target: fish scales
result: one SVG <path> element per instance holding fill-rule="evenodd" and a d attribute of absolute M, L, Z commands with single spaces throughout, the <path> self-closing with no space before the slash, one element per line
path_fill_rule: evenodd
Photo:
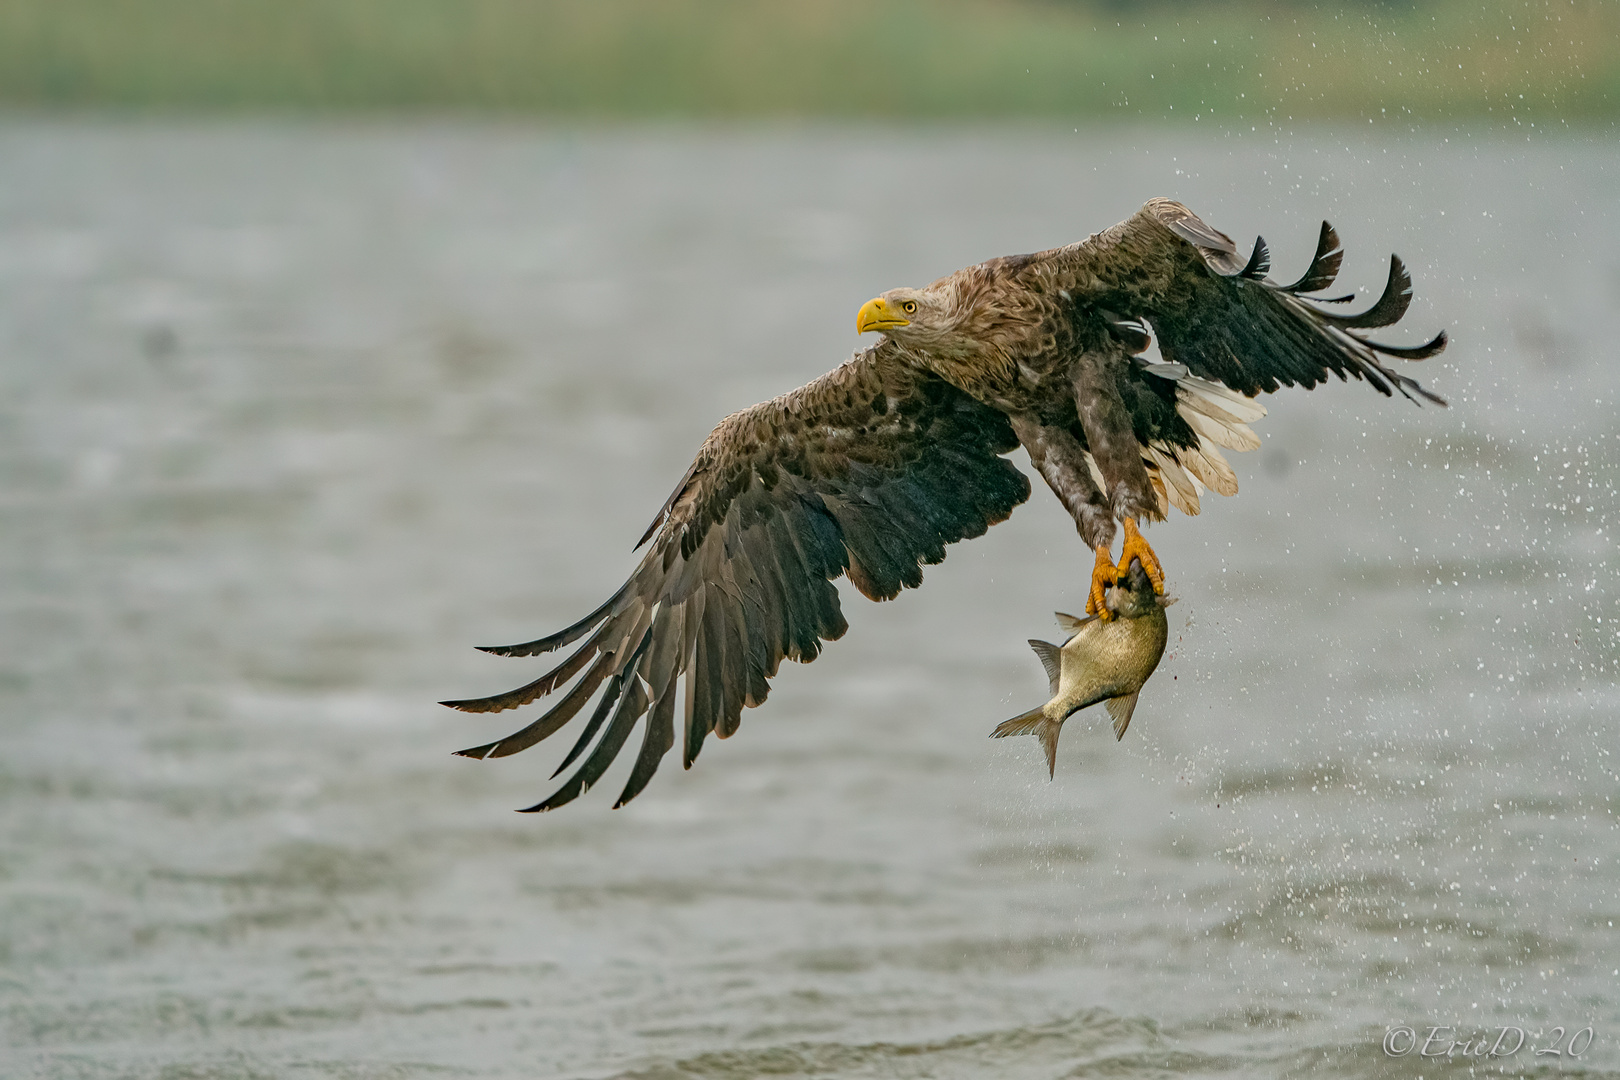
<path fill-rule="evenodd" d="M 1130 722 L 1139 692 L 1159 663 L 1168 642 L 1168 625 L 1165 610 L 1175 599 L 1157 595 L 1139 560 L 1133 560 L 1126 575 L 1105 592 L 1105 603 L 1111 617 L 1078 619 L 1058 612 L 1059 623 L 1072 634 L 1061 647 L 1033 639 L 1030 643 L 1048 673 L 1050 700 L 1042 706 L 997 725 L 991 737 L 1034 734 L 1041 740 L 1051 775 L 1055 776 L 1056 745 L 1064 721 L 1076 712 L 1102 701 L 1113 719 L 1116 738 L 1122 738 Z"/>

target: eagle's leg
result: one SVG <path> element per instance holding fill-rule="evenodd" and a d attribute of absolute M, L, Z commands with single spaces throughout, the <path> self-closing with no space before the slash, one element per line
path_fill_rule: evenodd
<path fill-rule="evenodd" d="M 1111 617 L 1102 601 L 1104 590 L 1115 583 L 1118 577 L 1110 551 L 1115 531 L 1115 518 L 1110 503 L 1094 481 L 1085 451 L 1067 427 L 1043 424 L 1036 417 L 1015 415 L 1010 417 L 1014 430 L 1030 457 L 1031 462 L 1071 515 L 1082 538 L 1097 553 L 1088 595 L 1087 614 L 1099 614 L 1104 619 Z"/>
<path fill-rule="evenodd" d="M 1118 577 L 1126 576 L 1132 559 L 1139 559 L 1156 592 L 1161 595 L 1165 592 L 1164 574 L 1156 555 L 1140 532 L 1134 518 L 1126 517 L 1123 522 L 1124 530 L 1124 540 L 1121 557 L 1117 567 Z"/>
<path fill-rule="evenodd" d="M 1128 571 L 1132 559 L 1139 559 L 1158 593 L 1163 591 L 1163 573 L 1156 556 L 1139 533 L 1136 518 L 1162 519 L 1156 496 L 1142 458 L 1143 450 L 1135 435 L 1133 419 L 1120 394 L 1121 369 L 1131 362 L 1127 349 L 1117 346 L 1085 353 L 1075 364 L 1071 373 L 1077 414 L 1087 447 L 1103 480 L 1110 511 L 1125 523 L 1125 543 L 1120 563 L 1105 570 L 1100 560 L 1094 572 L 1092 591 L 1099 616 L 1108 617 L 1100 592 Z"/>

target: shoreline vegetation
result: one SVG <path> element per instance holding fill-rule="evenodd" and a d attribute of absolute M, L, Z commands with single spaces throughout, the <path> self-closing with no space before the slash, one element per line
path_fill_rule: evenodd
<path fill-rule="evenodd" d="M 1343 5 L 1296 0 L 803 0 L 797 3 L 709 0 L 0 0 L 0 108 L 153 112 L 287 111 L 370 113 L 457 111 L 587 118 L 1033 118 L 1274 122 L 1313 119 L 1426 122 L 1468 120 L 1541 126 L 1620 115 L 1620 3 L 1604 0 L 1356 0 Z"/>

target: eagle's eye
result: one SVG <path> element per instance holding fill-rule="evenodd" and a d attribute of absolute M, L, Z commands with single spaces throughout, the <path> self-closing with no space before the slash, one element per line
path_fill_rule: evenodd
<path fill-rule="evenodd" d="M 907 300 L 902 303 L 901 307 L 905 314 L 910 315 L 916 313 L 917 305 L 916 301 Z"/>

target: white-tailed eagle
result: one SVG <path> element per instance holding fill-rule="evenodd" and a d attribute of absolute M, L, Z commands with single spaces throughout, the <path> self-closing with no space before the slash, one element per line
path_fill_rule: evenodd
<path fill-rule="evenodd" d="M 1314 387 L 1332 374 L 1361 378 L 1383 394 L 1445 403 L 1381 358 L 1420 360 L 1444 349 L 1445 333 L 1413 348 L 1372 343 L 1360 331 L 1396 323 L 1411 302 L 1411 278 L 1395 257 L 1383 295 L 1364 313 L 1343 316 L 1317 305 L 1351 298 L 1305 298 L 1330 286 L 1343 259 L 1337 236 L 1325 222 L 1309 269 L 1292 285 L 1273 283 L 1263 239 L 1245 260 L 1231 240 L 1173 201 L 1155 198 L 1127 221 L 1074 245 L 972 265 L 921 289 L 893 289 L 860 308 L 858 330 L 882 332 L 880 341 L 809 385 L 727 417 L 715 428 L 637 546 L 651 545 L 625 585 L 586 618 L 547 638 L 484 650 L 503 656 L 534 656 L 584 641 L 560 666 L 508 694 L 444 703 L 470 713 L 511 710 L 568 687 L 547 713 L 503 739 L 458 752 L 472 758 L 510 756 L 552 735 L 597 700 L 557 775 L 583 756 L 577 772 L 531 812 L 564 806 L 598 782 L 644 716 L 636 762 L 616 806 L 638 795 L 676 742 L 689 768 L 708 734 L 733 735 L 744 708 L 761 704 L 782 659 L 808 662 L 848 628 L 832 582 L 843 574 L 869 599 L 886 600 L 922 582 L 921 565 L 943 561 L 948 544 L 980 535 L 1029 497 L 1029 481 L 1004 455 L 1021 445 L 1096 554 L 1089 611 L 1107 618 L 1100 592 L 1138 557 L 1162 593 L 1163 575 L 1136 522 L 1164 520 L 1171 506 L 1196 515 L 1202 489 L 1235 494 L 1237 479 L 1220 452 L 1259 446 L 1248 424 L 1266 412 L 1254 397 L 1282 386 Z M 1119 561 L 1110 554 L 1118 520 L 1126 542 Z M 1156 333 L 1162 363 L 1142 356 Z"/>

